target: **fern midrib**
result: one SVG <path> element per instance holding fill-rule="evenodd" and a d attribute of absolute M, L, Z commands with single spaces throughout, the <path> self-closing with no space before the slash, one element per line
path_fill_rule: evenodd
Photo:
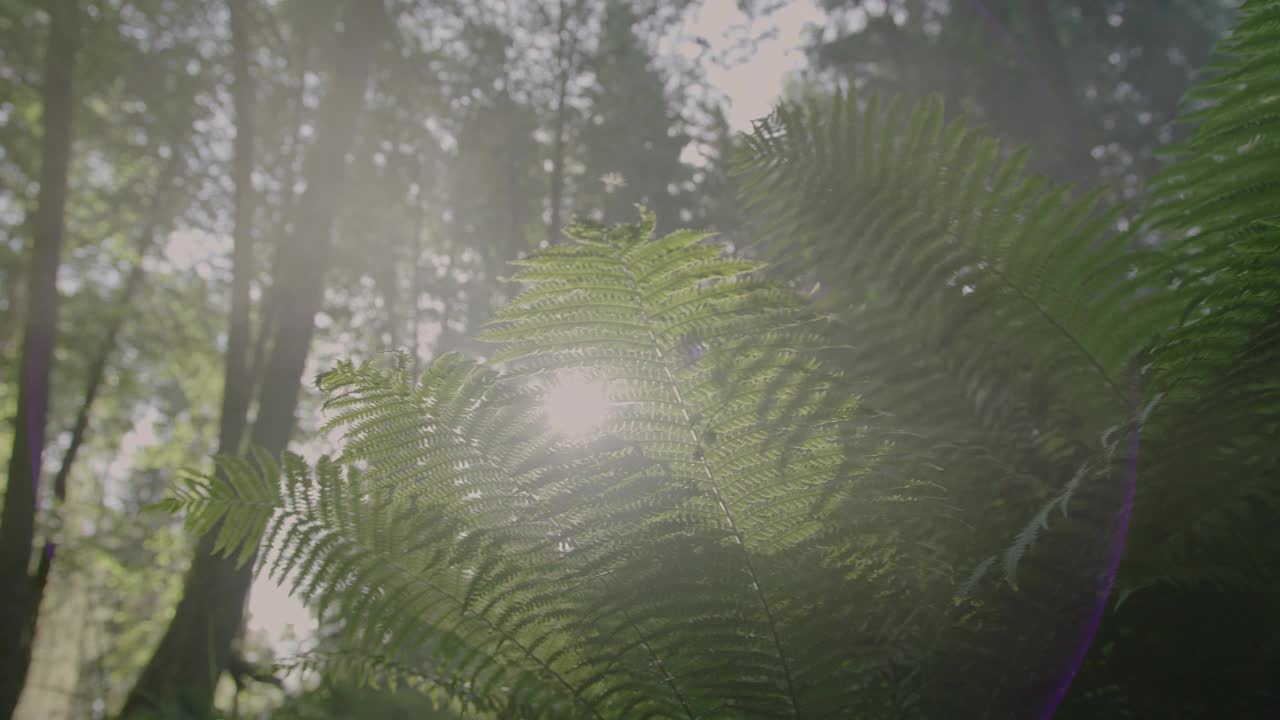
<path fill-rule="evenodd" d="M 572 697 L 584 706 L 597 720 L 605 720 L 596 707 L 594 703 L 587 700 L 575 686 L 567 681 L 562 674 L 528 648 L 517 638 L 503 630 L 483 615 L 478 615 L 479 619 L 488 627 L 511 643 L 528 658 L 551 675 L 555 680 L 569 691 Z M 431 588 L 461 608 L 463 603 L 454 596 L 437 588 Z"/>
<path fill-rule="evenodd" d="M 706 452 L 701 452 L 698 461 L 706 478 L 712 496 L 724 517 L 735 540 L 742 553 L 744 564 L 750 578 L 753 591 L 762 608 L 770 634 L 781 664 L 787 688 L 788 700 L 795 718 L 801 717 L 800 710 L 789 661 L 782 645 L 774 614 L 760 583 L 758 575 L 746 546 L 744 536 L 722 494 L 718 483 L 706 457 Z M 681 413 L 693 443 L 701 449 L 702 445 L 680 388 L 661 345 L 654 324 L 647 311 L 645 301 L 646 296 L 630 266 L 614 244 L 610 244 L 610 253 L 622 269 L 639 314 Z"/>
<path fill-rule="evenodd" d="M 658 670 L 658 675 L 669 688 L 690 720 L 697 720 L 697 716 L 691 708 L 685 695 L 681 692 L 668 668 L 630 614 L 624 607 L 622 611 L 623 618 L 635 633 L 638 641 L 645 650 Z M 609 585 L 606 580 L 607 572 L 592 576 L 581 584 L 596 582 L 608 589 Z M 556 518 L 552 517 L 550 522 L 559 530 L 563 530 L 562 525 Z M 532 499 L 537 499 L 533 494 L 522 491 L 522 494 L 528 495 Z M 573 586 L 567 591 L 572 592 Z"/>
<path fill-rule="evenodd" d="M 1126 399 L 1124 394 L 1102 364 L 1075 334 L 1071 332 L 1060 322 L 1045 307 L 993 264 L 988 269 L 998 280 L 1013 291 L 1025 302 L 1047 323 L 1069 342 L 1087 361 L 1103 381 L 1114 396 L 1121 404 L 1125 404 Z"/>
<path fill-rule="evenodd" d="M 671 672 L 636 623 L 629 612 L 623 607 L 622 614 L 624 619 L 636 634 L 638 640 L 658 669 L 660 675 L 672 692 L 690 720 L 697 720 L 697 717 L 684 695 L 679 689 Z M 603 576 L 597 576 L 597 580 L 602 584 L 607 586 Z"/>

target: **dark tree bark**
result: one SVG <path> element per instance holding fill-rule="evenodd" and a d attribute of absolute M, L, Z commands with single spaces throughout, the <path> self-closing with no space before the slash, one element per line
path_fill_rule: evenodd
<path fill-rule="evenodd" d="M 173 183 L 180 165 L 180 154 L 175 150 L 158 176 L 157 185 L 146 220 L 137 240 L 137 258 L 120 290 L 107 326 L 102 345 L 90 364 L 84 391 L 71 432 L 70 440 L 51 486 L 56 508 L 60 508 L 66 500 L 69 477 L 88 433 L 92 412 L 120 333 L 129 315 L 129 307 L 143 283 L 145 273 L 142 260 L 168 223 L 168 189 Z M 26 623 L 22 636 L 30 639 L 21 649 L 22 653 L 11 668 L 23 681 L 30 667 L 41 604 L 57 548 L 52 541 L 46 541 L 31 582 Z"/>
<path fill-rule="evenodd" d="M 77 0 L 53 0 L 48 3 L 50 22 L 42 93 L 43 123 L 41 172 L 31 265 L 27 277 L 27 304 L 20 357 L 18 397 L 0 533 L 0 643 L 0 718 L 11 718 L 25 679 L 24 657 L 29 657 L 32 627 L 32 577 L 29 572 L 34 536 L 41 460 L 51 388 L 50 383 L 58 304 L 56 277 L 63 245 L 74 105 L 73 74 L 79 35 L 79 10 Z"/>
<path fill-rule="evenodd" d="M 567 108 L 568 84 L 573 71 L 574 44 L 569 36 L 568 20 L 569 12 L 567 0 L 561 0 L 558 4 L 556 61 L 557 65 L 555 113 L 553 123 L 553 143 L 549 195 L 549 222 L 547 226 L 547 242 L 552 245 L 558 241 L 561 229 L 561 208 L 563 201 L 567 125 L 568 121 Z"/>
<path fill-rule="evenodd" d="M 282 454 L 292 433 L 302 374 L 314 326 L 314 317 L 323 299 L 323 277 L 329 261 L 332 227 L 342 188 L 346 155 L 353 144 L 357 117 L 364 104 L 364 94 L 383 10 L 381 3 L 348 0 L 332 86 L 318 110 L 317 140 L 306 160 L 303 177 L 307 187 L 299 209 L 296 231 L 282 243 L 276 255 L 275 316 L 274 331 L 263 373 L 258 415 L 249 441 L 274 456 Z M 244 602 L 252 580 L 252 562 L 237 568 L 234 559 L 215 557 L 210 550 L 215 531 L 201 539 L 185 580 L 183 597 L 160 644 L 126 702 L 123 717 L 134 717 L 158 710 L 185 712 L 184 716 L 203 717 L 209 714 L 217 681 L 231 658 L 232 644 L 243 620 Z"/>
<path fill-rule="evenodd" d="M 251 304 L 249 286 L 253 271 L 253 200 L 252 177 L 254 162 L 254 129 L 252 111 L 254 92 L 249 63 L 250 49 L 247 34 L 248 0 L 228 0 L 232 49 L 232 89 L 236 128 L 234 143 L 233 175 L 234 191 L 234 219 L 231 291 L 223 394 L 220 416 L 218 447 L 221 453 L 236 454 L 240 452 L 252 386 L 249 373 L 249 355 L 251 328 Z"/>
<path fill-rule="evenodd" d="M 9 343 L 16 331 L 24 312 L 25 302 L 23 295 L 24 289 L 25 268 L 23 263 L 18 263 L 14 273 L 6 277 L 5 299 L 7 312 L 0 315 L 0 371 L 3 371 L 7 364 L 6 359 Z M 15 228 L 15 232 L 22 232 L 22 228 Z"/>
<path fill-rule="evenodd" d="M 1092 159 L 1091 152 L 1098 139 L 1098 127 L 1096 118 L 1088 117 L 1083 111 L 1072 74 L 1067 53 L 1063 46 L 1050 3 L 1028 3 L 1030 34 L 1029 48 L 1034 53 L 1039 72 L 1048 84 L 1043 90 L 1053 110 L 1053 115 L 1062 147 L 1056 149 L 1061 159 L 1060 177 L 1087 189 L 1096 184 L 1098 176 L 1097 163 Z"/>
<path fill-rule="evenodd" d="M 547 228 L 547 242 L 550 244 L 558 241 L 561 228 L 561 210 L 564 180 L 566 116 L 567 72 L 563 72 L 558 80 L 552 163 L 549 198 L 550 216 Z"/>
<path fill-rule="evenodd" d="M 252 405 L 252 398 L 257 397 L 261 389 L 263 369 L 270 349 L 269 342 L 274 336 L 276 303 L 274 301 L 275 285 L 266 288 L 259 306 L 258 330 L 249 353 L 247 374 L 250 380 L 248 396 Z M 297 128 L 304 118 L 305 72 L 305 62 L 310 53 L 310 34 L 306 25 L 302 28 L 296 43 L 301 50 L 291 54 L 271 14 L 266 13 L 267 22 L 261 24 L 277 41 L 277 50 L 288 58 L 288 69 L 297 76 L 297 88 L 285 122 L 286 126 Z M 303 153 L 298 147 L 302 140 L 295 132 L 285 155 L 285 168 L 282 185 L 285 190 L 285 196 L 281 201 L 277 230 L 272 233 L 272 237 L 282 237 L 287 235 L 286 229 L 290 218 L 296 217 L 299 204 L 293 193 L 297 178 L 296 166 Z"/>
<path fill-rule="evenodd" d="M 421 317 L 420 304 L 423 291 L 422 264 L 422 235 L 426 229 L 427 207 L 424 197 L 426 190 L 426 174 L 425 163 L 419 154 L 419 178 L 418 191 L 414 199 L 416 203 L 411 251 L 413 260 L 410 293 L 410 305 L 412 376 L 416 381 L 421 371 Z"/>

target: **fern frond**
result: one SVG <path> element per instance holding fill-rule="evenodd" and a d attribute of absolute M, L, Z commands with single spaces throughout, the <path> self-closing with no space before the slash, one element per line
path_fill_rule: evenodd
<path fill-rule="evenodd" d="M 896 100 L 888 112 L 879 112 L 879 100 L 842 94 L 830 99 L 783 105 L 752 134 L 738 166 L 747 186 L 746 196 L 778 251 L 818 270 L 819 279 L 841 298 L 867 307 L 841 316 L 856 333 L 866 321 L 875 333 L 859 333 L 858 356 L 866 375 L 895 390 L 884 404 L 901 413 L 916 404 L 931 405 L 924 385 L 902 388 L 897 374 L 885 370 L 916 354 L 963 358 L 964 365 L 943 373 L 934 365 L 926 373 L 945 382 L 960 380 L 979 417 L 994 422 L 1007 403 L 1010 365 L 1072 391 L 1075 412 L 1088 423 L 1080 430 L 1092 437 L 1126 413 L 1125 367 L 1169 311 L 1158 303 L 1145 303 L 1130 275 L 1131 233 L 1116 231 L 1117 212 L 1099 210 L 1097 192 L 1072 200 L 1067 189 L 1023 172 L 1025 154 L 1002 160 L 998 146 L 956 120 L 944 127 L 942 104 L 937 100 L 907 111 Z M 929 343 L 919 350 L 901 347 L 902 342 Z"/>
<path fill-rule="evenodd" d="M 282 502 L 277 479 L 281 471 L 275 460 L 265 453 L 254 451 L 257 469 L 243 458 L 224 456 L 215 457 L 216 473 L 212 476 L 188 469 L 179 473 L 174 494 L 163 506 L 167 511 L 184 513 L 186 529 L 197 537 L 215 532 L 214 551 L 229 557 L 235 555 L 240 566 L 249 561 L 272 525 L 272 518 Z"/>
<path fill-rule="evenodd" d="M 1165 409 L 1156 416 L 1149 463 L 1143 469 L 1153 480 L 1142 487 L 1137 501 L 1151 509 L 1137 518 L 1133 530 L 1134 554 L 1126 560 L 1124 576 L 1147 588 L 1159 584 L 1161 576 L 1176 584 L 1193 575 L 1189 567 L 1215 564 L 1266 583 L 1278 569 L 1257 559 L 1273 555 L 1280 540 L 1273 531 L 1280 500 L 1280 455 L 1273 440 L 1280 435 L 1280 206 L 1275 189 L 1280 187 L 1280 94 L 1274 79 L 1280 72 L 1280 2 L 1246 2 L 1233 35 L 1221 45 L 1217 76 L 1199 85 L 1188 97 L 1206 102 L 1205 107 L 1182 118 L 1199 124 L 1191 139 L 1171 152 L 1181 158 L 1158 178 L 1144 222 L 1166 236 L 1161 270 L 1180 299 L 1181 321 L 1155 343 L 1150 353 L 1149 382 L 1169 394 Z"/>
<path fill-rule="evenodd" d="M 918 500 L 922 488 L 875 464 L 885 447 L 845 380 L 822 363 L 830 325 L 800 297 L 760 277 L 760 265 L 725 256 L 700 233 L 684 231 L 653 239 L 654 217 L 646 212 L 637 226 L 570 228 L 572 242 L 524 259 L 513 279 L 524 286 L 481 337 L 498 345 L 491 367 L 446 354 L 415 379 L 398 362 L 390 369 L 344 363 L 321 376 L 330 426 L 346 434 L 339 463 L 322 460 L 310 474 L 291 456 L 276 480 L 263 475 L 256 491 L 277 510 L 263 532 L 237 519 L 233 540 L 251 542 L 260 535 L 273 550 L 263 567 L 321 611 L 349 619 L 343 638 L 353 657 L 411 663 L 428 684 L 476 707 L 519 707 L 520 717 L 810 717 L 886 701 L 872 678 L 889 664 L 907 662 L 923 642 L 900 606 L 876 609 L 874 596 L 920 589 L 916 552 L 895 546 L 883 531 L 898 517 L 891 508 Z M 567 371 L 602 382 L 609 410 L 598 427 L 585 436 L 568 435 L 548 423 L 545 405 Z M 196 518 L 212 514 L 210 495 L 195 494 L 184 505 Z M 866 509 L 832 522 L 830 512 L 861 505 Z M 235 518 L 246 511 L 232 503 L 219 512 Z"/>
<path fill-rule="evenodd" d="M 1124 478 L 1098 438 L 1107 428 L 1128 422 L 1133 401 L 1126 389 L 1131 366 L 1158 331 L 1175 325 L 1179 309 L 1136 271 L 1145 258 L 1135 247 L 1133 230 L 1121 229 L 1118 210 L 1101 208 L 1097 192 L 1074 197 L 1068 188 L 1025 172 L 1026 153 L 1008 153 L 958 119 L 947 123 L 939 100 L 909 108 L 898 99 L 884 108 L 878 98 L 839 94 L 781 106 L 751 134 L 738 164 L 749 204 L 775 254 L 793 261 L 827 290 L 821 304 L 832 311 L 851 350 L 838 356 L 846 372 L 862 380 L 866 402 L 891 415 L 889 422 L 903 431 L 894 468 L 933 467 L 960 505 L 957 525 L 905 526 L 947 548 L 961 618 L 978 635 L 951 635 L 945 662 L 1008 668 L 1011 647 L 1048 649 L 1084 622 L 1089 608 L 1065 596 L 1063 588 L 1103 587 L 1099 575 L 1114 535 Z M 983 703 L 1007 689 L 1021 693 L 1053 672 L 1045 663 L 1045 677 L 1032 681 L 979 673 L 970 678 L 985 691 Z M 1018 568 L 1034 545 L 1043 545 L 1049 516 L 1067 509 L 1072 508 L 1026 578 Z M 1000 557 L 1006 582 L 1021 593 L 1008 593 L 981 582 Z M 1065 630 L 1058 639 L 1029 631 L 1053 617 Z M 971 690 L 951 687 L 934 693 L 943 705 Z M 982 613 L 971 613 L 975 596 L 985 597 Z M 1062 598 L 1032 608 L 1027 598 Z M 1004 657 L 987 655 L 990 647 L 1004 647 Z M 1023 624 L 1004 622 L 1012 612 Z"/>

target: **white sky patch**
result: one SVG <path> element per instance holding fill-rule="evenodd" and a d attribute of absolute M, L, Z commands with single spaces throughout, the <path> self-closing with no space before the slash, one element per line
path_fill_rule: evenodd
<path fill-rule="evenodd" d="M 169 270 L 180 273 L 188 273 L 193 272 L 202 279 L 211 280 L 218 274 L 229 271 L 233 240 L 228 235 L 220 235 L 193 228 L 179 228 L 170 233 L 163 248 L 162 256 L 159 260 L 161 268 L 148 267 L 148 269 Z"/>
<path fill-rule="evenodd" d="M 691 14 L 686 31 L 706 39 L 711 44 L 709 56 L 716 56 L 728 50 L 735 38 L 748 34 L 758 34 L 768 29 L 774 31 L 771 36 L 760 41 L 749 56 L 727 68 L 708 61 L 705 68 L 708 81 L 728 97 L 727 119 L 732 130 L 745 131 L 751 130 L 751 121 L 768 115 L 774 104 L 781 96 L 788 73 L 802 68 L 805 63 L 803 44 L 805 26 L 811 23 L 820 23 L 824 17 L 823 12 L 810 0 L 794 0 L 750 25 L 747 16 L 738 9 L 736 0 L 706 0 Z"/>
<path fill-rule="evenodd" d="M 138 457 L 140 453 L 159 444 L 161 439 L 156 431 L 156 425 L 163 420 L 160 412 L 155 406 L 146 406 L 139 411 L 135 412 L 134 427 L 125 433 L 121 439 L 119 449 L 112 457 L 106 466 L 103 478 L 104 495 L 103 502 L 114 509 L 120 509 L 124 507 L 123 497 L 125 488 L 138 466 Z M 59 447 L 59 452 L 64 451 L 65 447 Z"/>
<path fill-rule="evenodd" d="M 154 426 L 162 419 L 159 410 L 152 406 L 146 406 L 136 418 L 134 427 L 122 436 L 120 449 L 112 463 L 112 469 L 119 468 L 121 472 L 126 472 L 134 466 L 136 455 L 144 449 L 155 446 L 159 439 Z"/>
<path fill-rule="evenodd" d="M 268 644 L 279 659 L 296 656 L 310 649 L 319 626 L 314 616 L 298 598 L 291 596 L 285 588 L 263 576 L 257 576 L 250 589 L 248 609 L 249 615 L 247 623 L 250 633 L 263 633 Z"/>

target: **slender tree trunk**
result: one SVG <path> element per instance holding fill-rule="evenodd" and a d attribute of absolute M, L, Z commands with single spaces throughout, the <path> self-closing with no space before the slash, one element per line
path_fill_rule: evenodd
<path fill-rule="evenodd" d="M 295 231 L 281 248 L 276 261 L 277 282 L 275 331 L 271 351 L 263 370 L 264 380 L 251 442 L 278 455 L 285 447 L 292 429 L 302 373 L 314 326 L 314 316 L 321 308 L 323 297 L 323 276 L 328 267 L 334 221 L 345 175 L 345 157 L 353 145 L 357 118 L 364 105 L 364 93 L 371 70 L 373 51 L 378 39 L 377 30 L 385 19 L 381 3 L 348 0 L 344 20 L 345 28 L 339 44 L 334 86 L 318 110 L 317 141 L 307 157 L 303 172 L 306 191 L 301 200 Z"/>
<path fill-rule="evenodd" d="M 137 258 L 121 288 L 100 350 L 91 362 L 82 400 L 73 425 L 69 444 L 54 478 L 52 491 L 56 508 L 60 508 L 66 500 L 69 477 L 88 432 L 91 414 L 119 335 L 128 316 L 130 304 L 142 285 L 145 274 L 142 260 L 168 221 L 168 188 L 172 186 L 180 164 L 180 155 L 175 149 L 158 176 L 156 188 L 144 227 L 137 240 Z M 40 609 L 56 549 L 53 541 L 46 541 L 31 582 L 28 617 L 24 635 L 32 639 L 22 649 L 23 655 L 16 660 L 13 670 L 25 677 L 31 662 Z"/>
<path fill-rule="evenodd" d="M 419 173 L 420 180 L 415 200 L 417 204 L 414 223 L 412 250 L 413 261 L 410 294 L 410 316 L 412 340 L 412 376 L 416 383 L 421 369 L 421 315 L 420 306 L 422 291 L 422 235 L 425 230 L 427 209 L 424 197 L 426 190 L 425 178 L 426 174 L 425 167 L 421 167 Z"/>
<path fill-rule="evenodd" d="M 1088 117 L 1081 106 L 1076 84 L 1072 78 L 1068 55 L 1062 45 L 1051 4 L 1043 2 L 1027 3 L 1030 28 L 1030 48 L 1036 59 L 1036 65 L 1049 85 L 1044 89 L 1055 111 L 1053 115 L 1061 147 L 1054 149 L 1061 160 L 1061 179 L 1071 181 L 1084 188 L 1090 188 L 1098 183 L 1098 167 L 1091 154 L 1098 136 L 1095 118 Z"/>
<path fill-rule="evenodd" d="M 252 177 L 254 162 L 254 129 L 252 111 L 254 92 L 249 63 L 250 50 L 247 36 L 248 0 L 228 0 L 232 49 L 232 89 L 236 126 L 233 167 L 234 196 L 233 267 L 223 392 L 218 439 L 219 453 L 240 454 L 246 415 L 250 403 L 252 386 L 249 371 L 249 356 L 251 325 L 249 285 L 253 272 L 253 200 Z"/>
<path fill-rule="evenodd" d="M 557 33 L 557 69 L 556 104 L 554 120 L 552 162 L 549 197 L 550 211 L 546 242 L 552 244 L 558 242 L 561 229 L 561 208 L 563 197 L 567 115 L 567 92 L 571 69 L 569 40 L 566 36 L 568 31 L 568 11 L 564 0 L 558 4 Z"/>
<path fill-rule="evenodd" d="M 528 239 L 524 232 L 523 217 L 521 210 L 522 173 L 527 171 L 527 158 L 517 151 L 523 138 L 518 137 L 516 133 L 508 131 L 505 139 L 510 148 L 505 157 L 507 173 L 506 175 L 508 190 L 506 201 L 508 226 L 506 242 L 502 250 L 502 262 L 506 262 L 512 257 L 528 249 Z M 508 93 L 503 96 L 502 101 L 514 116 L 518 109 Z M 506 86 L 510 87 L 509 77 Z"/>
<path fill-rule="evenodd" d="M 48 3 L 50 25 L 42 93 L 43 123 L 41 172 L 33 248 L 28 276 L 27 306 L 20 357 L 18 397 L 0 532 L 0 651 L 0 719 L 10 719 L 25 680 L 24 657 L 29 657 L 31 640 L 32 580 L 29 572 L 34 536 L 41 459 L 51 390 L 50 381 L 58 302 L 56 280 L 63 240 L 74 109 L 73 71 L 78 42 L 79 9 L 77 0 L 53 0 Z"/>
<path fill-rule="evenodd" d="M 14 269 L 14 273 L 7 277 L 6 300 L 7 315 L 0 317 L 0 371 L 7 365 L 5 360 L 10 342 L 20 323 L 20 318 L 24 315 L 25 303 L 23 295 L 26 270 L 24 263 L 19 262 Z M 15 227 L 15 231 L 27 234 L 20 229 Z"/>
<path fill-rule="evenodd" d="M 389 257 L 381 267 L 375 268 L 372 272 L 375 279 L 375 287 L 382 296 L 384 304 L 382 310 L 383 320 L 376 336 L 375 346 L 381 345 L 384 332 L 388 337 L 387 350 L 396 351 L 401 347 L 399 343 L 402 336 L 402 319 L 400 309 L 401 296 L 400 273 L 401 263 L 398 258 Z"/>
<path fill-rule="evenodd" d="M 550 220 L 547 227 L 547 243 L 551 244 L 558 241 L 561 229 L 561 209 L 564 181 L 566 116 L 567 72 L 561 75 L 558 82 L 552 164 L 549 198 L 550 208 Z"/>
<path fill-rule="evenodd" d="M 296 130 L 304 118 L 305 74 L 305 61 L 309 55 L 310 34 L 304 29 L 299 38 L 300 51 L 288 60 L 289 68 L 297 72 L 298 86 L 286 125 L 295 129 L 289 147 L 282 186 L 287 194 L 282 198 L 278 229 L 274 232 L 273 237 L 285 237 L 289 219 L 297 216 L 298 202 L 293 192 L 296 181 L 296 162 L 303 154 L 298 148 L 302 141 Z M 274 297 L 275 285 L 266 288 L 260 303 L 258 330 L 250 353 L 248 369 L 250 401 L 259 395 L 262 382 L 262 374 L 270 348 L 270 339 L 274 337 L 276 303 Z M 280 43 L 280 52 L 286 53 L 287 49 L 279 30 L 272 21 L 266 24 Z M 252 417 L 252 410 L 245 417 Z M 266 18 L 273 18 L 268 12 Z"/>
<path fill-rule="evenodd" d="M 328 264 L 334 215 L 340 198 L 347 152 L 351 148 L 377 39 L 375 30 L 383 19 L 381 3 L 348 0 L 344 19 L 345 29 L 339 41 L 333 86 L 318 111 L 317 141 L 307 157 L 303 175 L 307 186 L 295 231 L 280 247 L 275 262 L 277 276 L 275 336 L 263 372 L 264 378 L 251 443 L 276 456 L 283 452 L 292 432 L 301 379 L 313 329 L 314 316 L 323 302 L 323 276 Z M 181 710 L 197 718 L 209 714 L 216 684 L 231 655 L 232 642 L 243 620 L 244 601 L 252 580 L 252 562 L 238 569 L 233 559 L 212 556 L 211 541 L 217 530 L 201 539 L 185 581 L 184 594 L 164 637 L 125 704 L 124 717 L 156 710 Z"/>

